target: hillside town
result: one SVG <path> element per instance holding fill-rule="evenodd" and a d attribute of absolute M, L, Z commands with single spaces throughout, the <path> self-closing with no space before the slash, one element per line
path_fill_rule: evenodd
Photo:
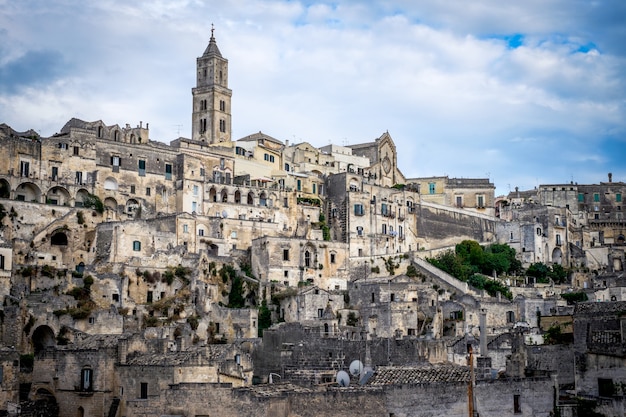
<path fill-rule="evenodd" d="M 390 132 L 375 132 L 361 143 L 316 147 L 307 142 L 289 143 L 259 131 L 239 139 L 233 138 L 228 64 L 213 35 L 196 64 L 196 84 L 192 89 L 191 137 L 180 137 L 166 144 L 150 137 L 149 122 L 115 124 L 71 119 L 49 138 L 0 123 L 0 287 L 3 302 L 0 318 L 0 416 L 160 416 L 388 416 L 624 416 L 626 388 L 626 224 L 622 209 L 626 183 L 609 173 L 596 184 L 547 184 L 497 197 L 490 178 L 406 177 L 397 165 L 398 153 Z"/>

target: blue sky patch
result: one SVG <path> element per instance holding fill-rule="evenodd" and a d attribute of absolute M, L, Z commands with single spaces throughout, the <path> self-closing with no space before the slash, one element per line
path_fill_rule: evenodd
<path fill-rule="evenodd" d="M 44 85 L 58 78 L 62 72 L 63 62 L 63 56 L 58 51 L 48 50 L 46 51 L 29 51 L 17 59 L 9 62 L 0 68 L 0 91 L 5 91 L 9 93 L 15 93 L 25 86 L 38 85 Z"/>

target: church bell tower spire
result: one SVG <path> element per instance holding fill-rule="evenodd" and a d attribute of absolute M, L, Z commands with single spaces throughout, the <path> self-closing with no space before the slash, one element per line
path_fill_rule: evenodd
<path fill-rule="evenodd" d="M 197 76 L 196 87 L 192 89 L 193 102 L 192 125 L 192 139 L 209 144 L 217 144 L 231 141 L 231 102 L 232 92 L 228 87 L 228 60 L 222 57 L 214 36 L 214 28 L 212 24 L 210 41 L 202 56 L 197 58 Z"/>

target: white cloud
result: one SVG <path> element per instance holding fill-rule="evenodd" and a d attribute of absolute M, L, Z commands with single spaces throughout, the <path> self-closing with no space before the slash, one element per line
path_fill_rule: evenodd
<path fill-rule="evenodd" d="M 570 180 L 563 173 L 576 172 L 580 181 L 597 182 L 596 173 L 612 169 L 615 180 L 626 180 L 612 149 L 624 142 L 626 50 L 623 46 L 625 8 L 617 3 L 592 4 L 582 0 L 507 2 L 488 0 L 468 3 L 460 0 L 415 2 L 402 0 L 361 3 L 241 0 L 211 4 L 201 1 L 126 2 L 115 0 L 87 3 L 72 0 L 44 4 L 28 0 L 2 3 L 4 14 L 0 16 L 0 68 L 32 50 L 59 51 L 67 71 L 43 86 L 25 86 L 16 96 L 0 90 L 0 120 L 19 130 L 33 128 L 47 135 L 58 131 L 69 118 L 102 119 L 108 124 L 150 122 L 152 139 L 168 142 L 179 133 L 189 136 L 191 115 L 191 89 L 195 82 L 195 58 L 204 52 L 213 22 L 221 53 L 229 60 L 230 86 L 233 90 L 233 127 L 236 138 L 261 130 L 281 140 L 307 140 L 320 147 L 330 141 L 356 143 L 372 140 L 388 129 L 400 150 L 400 168 L 408 175 L 442 175 L 482 178 L 488 171 L 499 192 L 508 192 L 505 184 L 514 183 L 522 188 L 534 187 L 537 177 L 553 183 Z M 506 37 L 518 34 L 522 45 L 509 48 Z"/>

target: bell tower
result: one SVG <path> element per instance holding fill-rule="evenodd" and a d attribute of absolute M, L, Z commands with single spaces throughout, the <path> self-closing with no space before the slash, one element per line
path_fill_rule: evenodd
<path fill-rule="evenodd" d="M 202 56 L 197 58 L 197 78 L 196 87 L 192 89 L 193 102 L 192 125 L 192 140 L 203 142 L 209 144 L 217 144 L 231 141 L 231 102 L 232 92 L 228 87 L 228 60 L 222 57 L 214 37 L 214 29 L 212 26 L 210 41 Z"/>

